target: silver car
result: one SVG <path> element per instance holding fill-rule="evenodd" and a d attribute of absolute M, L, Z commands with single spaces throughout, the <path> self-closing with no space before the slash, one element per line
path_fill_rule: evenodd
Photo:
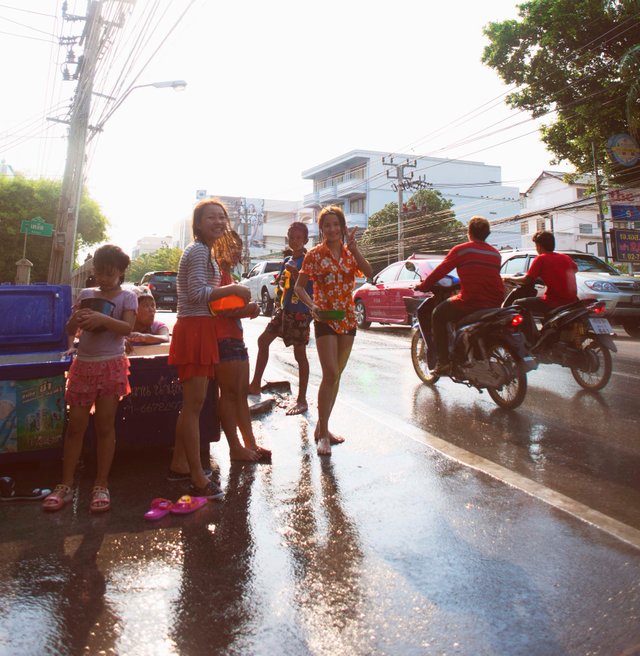
<path fill-rule="evenodd" d="M 605 315 L 613 324 L 620 324 L 631 337 L 640 337 L 640 279 L 619 273 L 616 269 L 594 255 L 577 251 L 557 250 L 568 255 L 576 262 L 578 269 L 576 273 L 577 291 L 579 299 L 596 299 L 605 303 Z M 501 274 L 505 276 L 525 275 L 537 254 L 536 250 L 518 250 L 502 254 L 503 260 Z M 536 284 L 539 296 L 544 292 L 544 284 Z M 506 283 L 507 292 L 513 287 Z"/>

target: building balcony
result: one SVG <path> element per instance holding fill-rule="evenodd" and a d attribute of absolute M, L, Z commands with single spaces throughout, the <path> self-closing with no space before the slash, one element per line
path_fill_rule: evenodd
<path fill-rule="evenodd" d="M 303 202 L 303 206 L 309 208 L 318 208 L 322 206 L 319 200 L 319 195 L 317 191 L 304 195 Z"/>
<path fill-rule="evenodd" d="M 349 228 L 357 227 L 363 229 L 363 230 L 367 228 L 368 222 L 367 215 L 364 213 L 349 213 L 345 215 L 347 226 Z"/>
<path fill-rule="evenodd" d="M 318 191 L 318 198 L 321 204 L 325 204 L 338 199 L 336 185 L 331 185 L 319 190 Z"/>
<path fill-rule="evenodd" d="M 337 187 L 337 194 L 339 198 L 349 198 L 355 196 L 362 196 L 366 194 L 367 190 L 366 181 L 363 179 L 350 179 L 338 184 Z"/>

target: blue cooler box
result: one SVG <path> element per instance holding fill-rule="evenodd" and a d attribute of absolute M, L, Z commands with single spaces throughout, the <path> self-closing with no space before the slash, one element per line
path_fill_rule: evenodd
<path fill-rule="evenodd" d="M 67 348 L 65 325 L 71 310 L 71 290 L 70 286 L 38 284 L 25 286 L 13 285 L 0 285 L 0 463 L 61 456 L 66 413 L 64 399 L 65 375 L 71 364 L 71 357 L 61 355 Z"/>

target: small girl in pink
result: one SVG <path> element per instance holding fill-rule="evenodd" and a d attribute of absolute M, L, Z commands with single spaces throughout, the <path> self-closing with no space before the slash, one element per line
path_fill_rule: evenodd
<path fill-rule="evenodd" d="M 131 259 L 116 245 L 105 245 L 96 250 L 93 260 L 95 276 L 98 288 L 82 289 L 66 328 L 71 343 L 79 329 L 80 333 L 77 354 L 68 373 L 65 399 L 69 406 L 69 416 L 64 445 L 62 482 L 43 501 L 43 510 L 58 511 L 71 500 L 75 472 L 81 453 L 84 436 L 88 425 L 91 409 L 95 408 L 97 467 L 95 482 L 91 493 L 90 510 L 95 513 L 110 510 L 110 498 L 108 479 L 115 449 L 115 417 L 119 400 L 131 391 L 128 380 L 129 362 L 125 354 L 125 336 L 131 332 L 136 316 L 137 298 L 134 292 L 120 288 Z M 114 304 L 112 316 L 81 306 L 82 300 L 91 298 L 103 299 Z M 75 351 L 71 345 L 69 353 Z"/>

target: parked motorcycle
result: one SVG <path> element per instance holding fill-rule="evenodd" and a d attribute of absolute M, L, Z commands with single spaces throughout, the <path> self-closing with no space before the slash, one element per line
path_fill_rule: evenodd
<path fill-rule="evenodd" d="M 512 409 L 520 405 L 524 400 L 527 388 L 526 373 L 538 366 L 526 347 L 526 340 L 520 328 L 524 318 L 515 307 L 506 307 L 479 310 L 449 324 L 449 351 L 451 366 L 450 379 L 481 391 L 486 388 L 494 403 L 503 408 Z M 433 372 L 436 362 L 433 338 L 429 329 L 425 335 L 417 319 L 417 310 L 424 302 L 430 324 L 430 317 L 436 306 L 450 296 L 459 288 L 459 281 L 453 276 L 449 275 L 440 280 L 434 287 L 432 295 L 425 295 L 425 299 L 404 297 L 404 301 L 409 314 L 415 317 L 411 348 L 412 362 L 417 375 L 425 384 L 434 385 L 441 377 Z M 405 266 L 411 270 L 412 263 L 408 262 Z"/>
<path fill-rule="evenodd" d="M 531 334 L 527 336 L 530 344 L 532 353 L 541 364 L 557 364 L 569 368 L 576 382 L 586 390 L 597 391 L 605 387 L 610 379 L 612 371 L 612 359 L 611 352 L 616 352 L 617 348 L 613 340 L 614 333 L 609 322 L 603 315 L 605 311 L 605 304 L 598 301 L 580 300 L 574 303 L 556 308 L 543 319 L 540 329 L 533 318 L 527 322 L 531 325 Z M 531 284 L 518 287 L 508 294 L 502 307 L 512 306 L 514 301 L 519 298 L 536 295 L 535 287 Z M 528 312 L 523 308 L 518 309 L 523 313 Z"/>

